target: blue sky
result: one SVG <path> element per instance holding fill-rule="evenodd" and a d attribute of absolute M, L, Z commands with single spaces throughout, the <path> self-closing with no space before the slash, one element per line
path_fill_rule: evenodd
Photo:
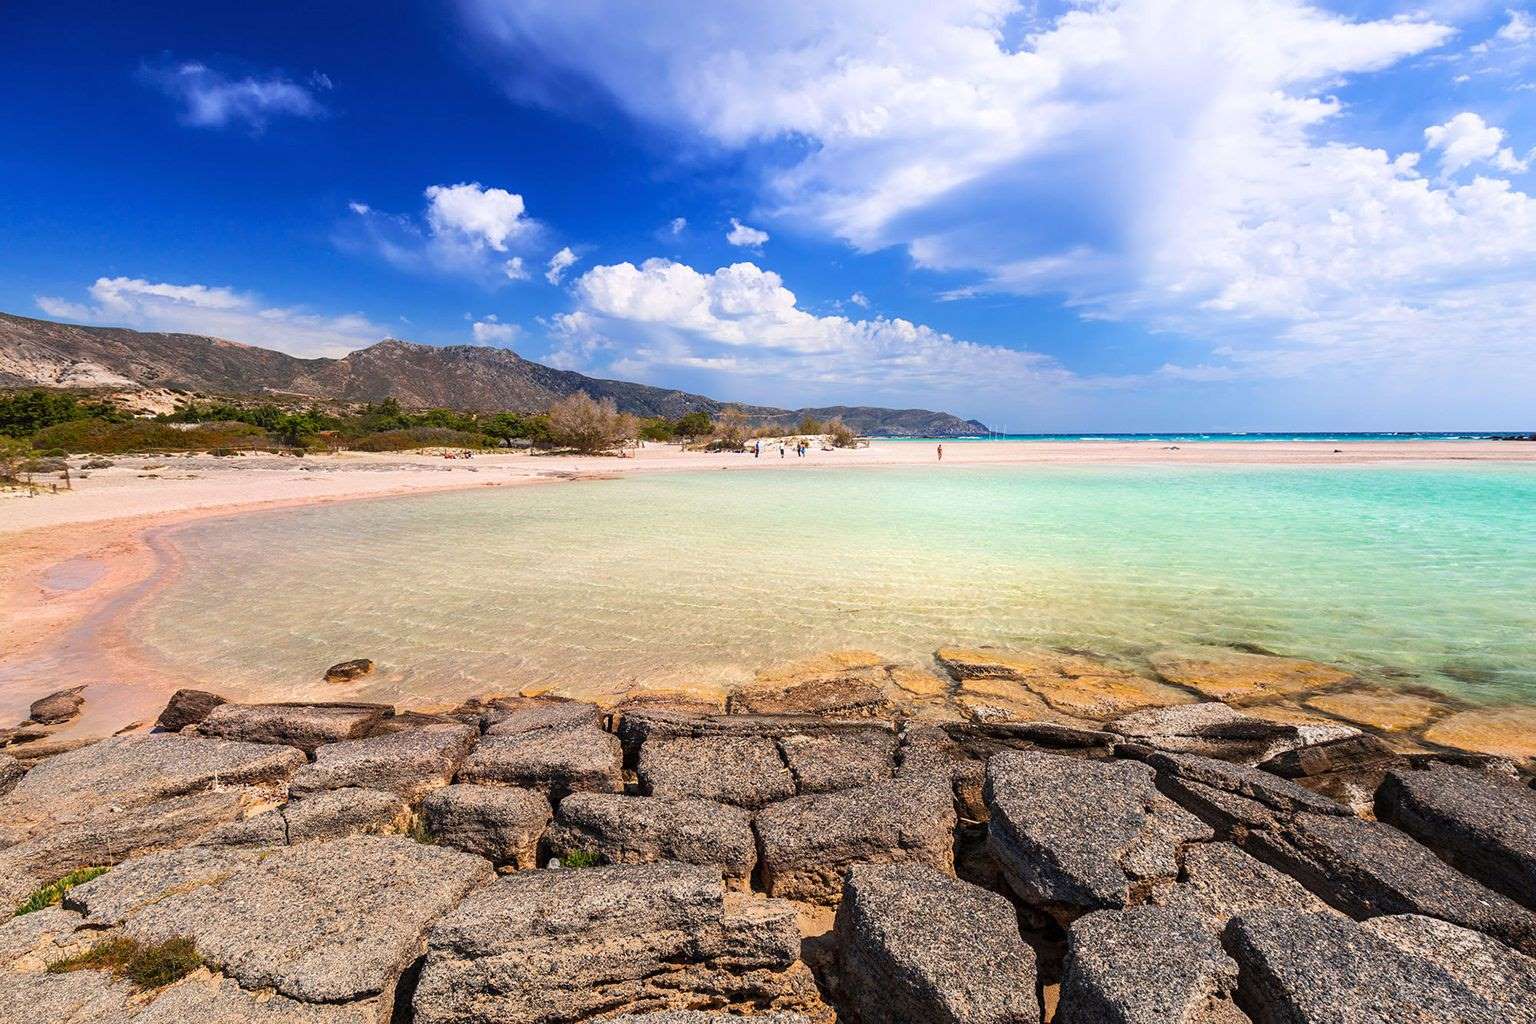
<path fill-rule="evenodd" d="M 0 310 L 83 322 L 213 334 L 309 355 L 335 355 L 390 335 L 434 344 L 493 343 L 569 368 L 776 405 L 872 403 L 946 408 L 1009 430 L 1325 429 L 1530 429 L 1536 421 L 1536 13 L 1529 4 L 1148 0 L 1063 5 L 1002 0 L 849 0 L 814 3 L 465 0 L 439 4 L 9 4 L 0 71 Z"/>

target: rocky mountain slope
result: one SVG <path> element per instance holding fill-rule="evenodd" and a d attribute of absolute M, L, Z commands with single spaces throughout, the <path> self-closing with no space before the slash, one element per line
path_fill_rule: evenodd
<path fill-rule="evenodd" d="M 406 406 L 537 412 L 558 399 L 583 390 L 596 398 L 612 398 L 622 410 L 643 416 L 677 417 L 694 410 L 716 415 L 727 403 L 701 395 L 628 382 L 595 378 L 529 361 L 509 350 L 475 346 L 434 346 L 389 339 L 339 358 L 302 359 L 275 351 L 213 337 L 70 325 L 0 313 L 0 386 L 159 388 L 223 395 L 263 395 L 277 398 L 364 402 L 394 398 Z M 987 432 L 983 423 L 928 410 L 844 406 L 802 410 L 742 406 L 754 419 L 791 424 L 807 413 L 822 419 L 839 414 L 858 432 L 875 435 L 959 436 Z"/>

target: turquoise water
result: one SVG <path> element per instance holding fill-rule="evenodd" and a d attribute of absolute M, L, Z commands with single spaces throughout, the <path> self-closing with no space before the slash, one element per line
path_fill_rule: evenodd
<path fill-rule="evenodd" d="M 150 651 L 228 688 L 310 685 L 324 667 L 345 657 L 372 656 L 381 668 L 365 693 L 383 698 L 452 696 L 551 681 L 573 692 L 618 690 L 640 681 L 737 680 L 765 664 L 832 648 L 859 647 L 922 663 L 944 643 L 1055 644 L 1132 659 L 1171 643 L 1239 644 L 1338 663 L 1383 680 L 1438 686 L 1476 700 L 1536 700 L 1536 468 L 976 468 L 713 472 L 488 490 L 280 511 L 194 525 L 175 535 L 186 569 L 141 612 L 141 632 Z"/>

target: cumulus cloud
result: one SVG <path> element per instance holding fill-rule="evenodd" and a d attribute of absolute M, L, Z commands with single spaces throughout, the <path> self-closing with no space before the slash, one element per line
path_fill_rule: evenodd
<path fill-rule="evenodd" d="M 547 281 L 553 285 L 558 285 L 562 279 L 565 272 L 578 261 L 577 255 L 568 247 L 563 247 L 549 259 L 545 276 Z"/>
<path fill-rule="evenodd" d="M 472 324 L 472 334 L 474 343 L 480 345 L 508 345 L 520 334 L 520 330 L 516 325 L 501 323 L 495 315 L 491 315 Z"/>
<path fill-rule="evenodd" d="M 767 242 L 770 236 L 767 232 L 745 225 L 738 219 L 734 217 L 730 219 L 731 228 L 726 237 L 727 242 L 733 246 L 750 247 L 759 247 Z"/>
<path fill-rule="evenodd" d="M 1063 384 L 1071 376 L 1043 355 L 997 346 L 978 345 L 903 319 L 855 320 L 840 316 L 817 316 L 802 309 L 779 275 L 747 261 L 705 273 L 681 263 L 658 258 L 636 265 L 628 262 L 591 268 L 573 283 L 578 309 L 551 322 L 557 364 L 652 378 L 660 370 L 700 371 L 731 379 L 734 390 L 743 379 L 772 383 L 787 401 L 875 394 L 936 397 L 959 388 L 1018 391 L 1033 384 Z"/>
<path fill-rule="evenodd" d="M 669 231 L 672 236 L 680 236 L 686 228 L 688 223 L 685 217 L 678 216 L 672 219 L 669 225 Z"/>
<path fill-rule="evenodd" d="M 283 117 L 315 119 L 328 113 L 315 94 L 315 90 L 330 90 L 330 79 L 317 73 L 306 86 L 278 72 L 257 76 L 232 77 L 199 62 L 190 61 L 156 66 L 144 65 L 140 75 L 148 82 L 181 104 L 179 119 L 187 126 L 214 129 L 240 125 L 261 133 L 273 120 Z"/>
<path fill-rule="evenodd" d="M 389 335 L 389 331 L 359 314 L 328 316 L 300 308 L 271 306 L 253 294 L 222 286 L 165 283 L 125 277 L 101 277 L 90 286 L 86 303 L 57 297 L 37 296 L 38 307 L 49 316 L 85 323 L 128 327 L 149 331 L 200 334 L 271 348 L 301 357 L 335 357 L 376 342 Z"/>
<path fill-rule="evenodd" d="M 460 0 L 478 31 L 519 56 L 519 66 L 557 70 L 589 81 L 638 118 L 694 140 L 701 151 L 744 150 L 764 172 L 759 202 L 777 218 L 841 239 L 860 251 L 902 246 L 918 266 L 944 275 L 952 298 L 995 292 L 1055 296 L 1086 317 L 1123 319 L 1208 340 L 1237 373 L 1285 372 L 1302 364 L 1437 358 L 1447 365 L 1492 367 L 1497 355 L 1477 338 L 1512 329 L 1514 346 L 1536 347 L 1536 321 L 1519 322 L 1520 291 L 1536 292 L 1536 202 L 1505 179 L 1435 182 L 1416 170 L 1413 157 L 1350 141 L 1350 127 L 1372 119 L 1348 117 L 1343 88 L 1432 53 L 1457 35 L 1453 26 L 1421 14 L 1354 19 L 1299 0 L 1084 0 L 1049 11 L 1012 0 L 791 0 L 773 5 L 726 0 L 702 8 L 679 0 L 621 7 L 514 0 Z M 1488 159 L 1493 172 L 1512 172 L 1525 162 L 1501 143 Z M 697 31 L 666 30 L 685 14 Z M 1521 36 L 1525 20 L 1511 14 L 1508 34 Z"/>
<path fill-rule="evenodd" d="M 870 301 L 866 295 L 860 291 L 855 291 L 849 298 L 849 302 L 861 308 L 868 308 L 870 305 Z"/>
<path fill-rule="evenodd" d="M 1461 112 L 1442 124 L 1428 127 L 1424 132 L 1427 148 L 1440 150 L 1440 166 L 1443 174 L 1451 175 L 1476 163 L 1490 163 L 1500 170 L 1519 173 L 1528 169 L 1528 163 L 1517 158 L 1511 148 L 1502 145 L 1507 134 L 1500 128 L 1487 124 L 1480 115 L 1470 112 Z"/>
<path fill-rule="evenodd" d="M 475 182 L 462 182 L 450 185 L 434 184 L 424 190 L 425 207 L 419 218 L 383 212 L 357 200 L 347 204 L 352 216 L 335 230 L 334 242 L 345 251 L 373 254 L 402 269 L 414 272 L 472 278 L 490 286 L 529 278 L 522 255 L 508 255 L 515 249 L 527 250 L 541 241 L 543 226 L 528 215 L 523 195 Z"/>
<path fill-rule="evenodd" d="M 1526 12 L 1519 10 L 1508 10 L 1508 22 L 1501 27 L 1495 35 L 1495 39 L 1514 44 L 1524 44 L 1536 39 L 1536 19 Z"/>

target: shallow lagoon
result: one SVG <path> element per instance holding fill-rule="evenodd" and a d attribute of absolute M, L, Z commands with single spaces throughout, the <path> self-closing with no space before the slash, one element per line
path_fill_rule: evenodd
<path fill-rule="evenodd" d="M 1173 643 L 1228 643 L 1338 663 L 1384 681 L 1435 686 L 1477 701 L 1536 700 L 1536 469 L 1515 466 L 1451 468 L 945 468 L 707 472 L 476 491 L 278 511 L 196 524 L 174 534 L 182 569 L 138 614 L 136 628 L 150 652 L 186 673 L 235 690 L 310 687 L 327 665 L 347 657 L 372 656 L 381 666 L 362 697 L 420 702 L 549 682 L 576 694 L 691 680 L 739 681 L 763 665 L 831 648 L 858 647 L 921 663 L 941 644 L 1055 645 L 1130 657 Z"/>

